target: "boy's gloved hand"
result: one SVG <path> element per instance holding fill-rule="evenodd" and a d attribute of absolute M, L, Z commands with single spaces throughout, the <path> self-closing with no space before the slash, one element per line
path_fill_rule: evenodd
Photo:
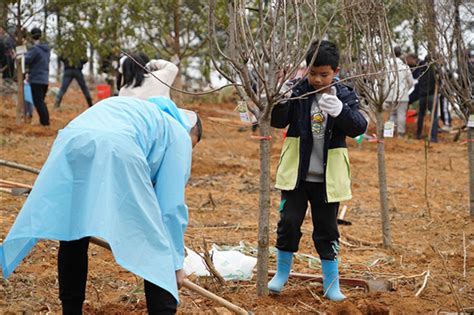
<path fill-rule="evenodd" d="M 342 102 L 336 96 L 329 94 L 325 93 L 320 96 L 319 105 L 320 109 L 328 114 L 333 117 L 336 117 L 341 113 L 343 106 Z"/>

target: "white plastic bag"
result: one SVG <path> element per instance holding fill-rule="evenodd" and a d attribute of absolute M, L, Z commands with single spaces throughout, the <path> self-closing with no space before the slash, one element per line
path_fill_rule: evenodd
<path fill-rule="evenodd" d="M 253 269 L 257 263 L 257 259 L 253 257 L 245 255 L 237 251 L 219 251 L 213 245 L 213 249 L 210 252 L 214 265 L 217 270 L 225 280 L 251 280 L 253 273 Z M 209 276 L 209 273 L 202 258 L 195 252 L 187 248 L 187 252 L 188 254 L 184 262 L 184 268 L 187 275 L 194 274 L 198 276 Z"/>

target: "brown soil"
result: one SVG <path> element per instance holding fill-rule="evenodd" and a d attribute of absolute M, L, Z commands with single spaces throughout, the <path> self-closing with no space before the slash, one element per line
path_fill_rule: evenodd
<path fill-rule="evenodd" d="M 323 298 L 321 285 L 313 282 L 291 279 L 283 293 L 276 297 L 256 297 L 255 281 L 245 282 L 227 282 L 225 288 L 208 279 L 191 278 L 194 282 L 252 312 L 260 314 L 275 313 L 382 314 L 423 314 L 457 310 L 454 294 L 458 296 L 462 306 L 474 306 L 474 258 L 473 253 L 474 227 L 469 216 L 468 197 L 468 169 L 466 145 L 452 142 L 452 135 L 441 134 L 441 142 L 429 148 L 428 193 L 432 217 L 428 217 L 425 196 L 425 155 L 423 142 L 410 139 L 389 139 L 385 141 L 393 247 L 390 251 L 370 244 L 381 243 L 381 236 L 376 151 L 375 143 L 364 142 L 360 148 L 353 140 L 348 140 L 351 156 L 354 198 L 345 204 L 350 210 L 345 218 L 354 224 L 341 227 L 341 273 L 343 277 L 367 279 L 391 279 L 395 290 L 388 292 L 365 292 L 361 288 L 342 287 L 348 298 L 344 303 L 330 302 Z M 258 141 L 250 138 L 250 130 L 239 131 L 237 127 L 209 120 L 209 117 L 238 118 L 232 103 L 214 104 L 193 103 L 185 106 L 201 111 L 205 132 L 203 140 L 195 149 L 192 174 L 187 191 L 190 218 L 186 238 L 187 247 L 201 248 L 204 238 L 210 244 L 238 245 L 242 240 L 249 246 L 257 246 L 259 156 Z M 8 280 L 0 279 L 0 314 L 60 314 L 56 268 L 57 241 L 41 241 Z M 0 158 L 40 168 L 46 159 L 57 131 L 86 108 L 86 103 L 79 89 L 70 89 L 64 98 L 61 111 L 51 111 L 51 127 L 45 128 L 38 125 L 38 118 L 35 113 L 32 125 L 16 125 L 14 103 L 12 96 L 1 96 L 0 101 Z M 118 266 L 109 252 L 92 244 L 90 250 L 90 267 L 85 306 L 85 314 L 142 314 L 146 312 L 142 280 Z M 182 289 L 179 313 L 227 314 L 226 309 L 186 289 Z M 0 193 L 0 241 L 5 238 L 25 198 Z M 0 166 L 0 178 L 30 184 L 34 183 L 35 175 Z M 299 253 L 317 256 L 311 240 L 311 223 L 308 217 L 304 224 Z M 275 232 L 278 216 L 279 192 L 272 189 L 271 244 L 275 243 Z M 297 272 L 320 274 L 319 266 L 313 266 L 301 257 L 295 259 L 293 270 Z M 272 152 L 272 177 L 276 166 L 281 146 L 280 132 L 275 131 Z M 418 298 L 414 296 L 423 283 L 424 276 L 411 277 L 429 270 L 431 274 L 426 287 Z M 447 263 L 447 269 L 443 267 L 442 260 L 432 247 L 440 251 Z M 48 95 L 47 102 L 51 109 L 54 99 Z M 449 287 L 448 273 L 452 280 L 453 293 Z M 274 269 L 275 261 L 272 254 L 270 268 Z M 368 245 L 362 245 L 354 239 L 366 241 Z M 216 203 L 214 208 L 209 201 L 210 197 Z M 463 261 L 465 249 L 467 253 L 467 262 Z M 467 248 L 462 247 L 464 234 Z"/>

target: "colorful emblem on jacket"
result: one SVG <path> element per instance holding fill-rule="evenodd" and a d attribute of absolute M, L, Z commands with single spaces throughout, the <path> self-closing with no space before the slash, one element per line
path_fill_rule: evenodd
<path fill-rule="evenodd" d="M 314 137 L 322 136 L 323 138 L 324 134 L 324 125 L 325 117 L 323 113 L 323 112 L 318 109 L 318 110 L 312 113 L 311 122 L 312 132 Z"/>

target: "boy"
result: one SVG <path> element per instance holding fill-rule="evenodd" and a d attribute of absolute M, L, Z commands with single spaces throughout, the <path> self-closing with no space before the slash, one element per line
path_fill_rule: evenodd
<path fill-rule="evenodd" d="M 317 92 L 301 99 L 290 100 L 275 107 L 272 112 L 271 125 L 276 128 L 284 128 L 289 125 L 276 176 L 276 188 L 281 189 L 280 219 L 277 231 L 277 272 L 268 285 L 270 292 L 279 294 L 287 281 L 291 267 L 293 255 L 298 249 L 299 242 L 302 235 L 300 229 L 304 219 L 308 201 L 311 205 L 312 217 L 314 229 L 312 237 L 322 263 L 323 283 L 324 294 L 329 300 L 340 301 L 346 297 L 340 292 L 338 270 L 338 240 L 337 215 L 339 202 L 351 199 L 349 163 L 345 136 L 355 137 L 365 132 L 368 122 L 358 110 L 359 100 L 354 91 L 341 84 L 332 85 L 338 73 L 339 53 L 336 45 L 328 41 L 314 41 L 306 56 L 306 62 L 309 69 L 308 76 L 295 86 L 292 91 L 292 97 L 297 97 L 309 92 Z"/>

